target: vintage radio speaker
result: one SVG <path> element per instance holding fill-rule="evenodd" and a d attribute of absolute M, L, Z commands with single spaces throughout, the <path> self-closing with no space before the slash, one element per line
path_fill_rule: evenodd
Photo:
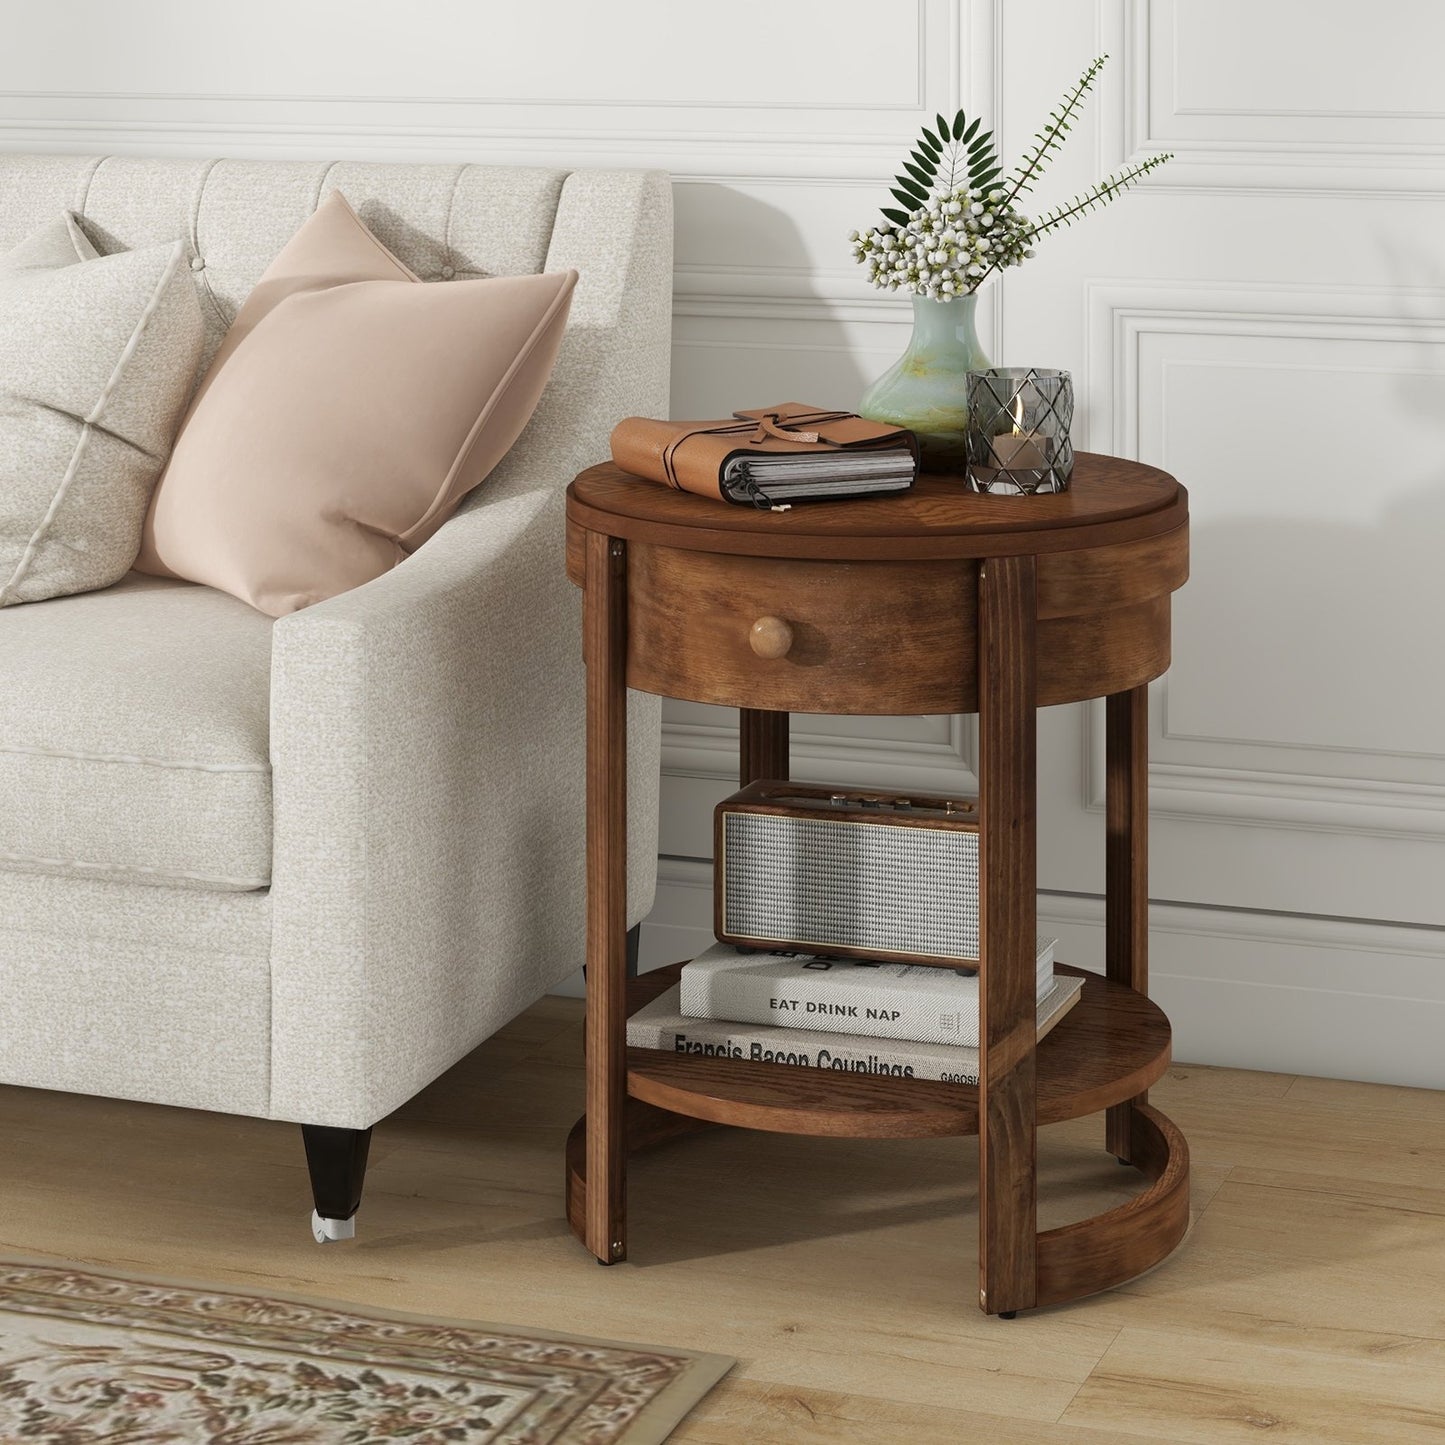
<path fill-rule="evenodd" d="M 977 965 L 979 954 L 979 818 L 976 800 L 896 795 L 775 781 L 758 781 L 721 802 L 715 813 L 715 931 L 720 941 L 767 950 L 792 950 L 945 966 Z"/>

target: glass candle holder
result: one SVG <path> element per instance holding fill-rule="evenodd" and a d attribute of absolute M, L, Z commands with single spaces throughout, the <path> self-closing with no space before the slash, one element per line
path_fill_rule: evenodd
<path fill-rule="evenodd" d="M 1031 368 L 995 368 L 969 371 L 967 378 L 968 413 L 965 476 L 970 491 L 999 495 L 1027 495 L 1064 492 L 1068 487 L 1074 464 L 1069 432 L 1073 413 L 1072 381 L 1069 372 Z"/>

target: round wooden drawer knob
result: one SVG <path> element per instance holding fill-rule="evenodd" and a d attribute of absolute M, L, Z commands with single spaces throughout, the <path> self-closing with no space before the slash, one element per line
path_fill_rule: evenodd
<path fill-rule="evenodd" d="M 755 621 L 750 629 L 749 638 L 750 645 L 755 654 L 766 659 L 778 659 L 786 656 L 792 647 L 794 636 L 792 627 L 783 619 L 772 616 L 765 616 Z"/>

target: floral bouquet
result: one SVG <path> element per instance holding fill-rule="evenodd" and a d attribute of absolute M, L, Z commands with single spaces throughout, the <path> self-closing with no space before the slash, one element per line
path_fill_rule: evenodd
<path fill-rule="evenodd" d="M 1070 124 L 1109 57 L 1098 56 L 1066 95 L 1010 174 L 1005 176 L 996 155 L 994 134 L 959 110 L 951 124 L 941 115 L 936 118 L 937 132 L 925 127 L 891 193 L 904 209 L 882 208 L 886 224 L 850 234 L 854 258 L 868 267 L 868 280 L 882 289 L 908 291 L 937 300 L 976 291 L 993 272 L 1016 266 L 1035 254 L 1032 243 L 1110 201 L 1172 157 L 1167 153 L 1152 156 L 1105 179 L 1069 202 L 1033 221 L 1016 207 L 1017 199 L 1030 190 L 1070 131 Z"/>
<path fill-rule="evenodd" d="M 865 390 L 858 409 L 864 417 L 914 431 L 927 468 L 955 473 L 963 469 L 967 420 L 966 375 L 990 367 L 975 331 L 976 291 L 994 272 L 1017 266 L 1033 255 L 1036 241 L 1113 200 L 1172 156 L 1157 154 L 1113 174 L 1063 205 L 1032 219 L 1019 206 L 1063 143 L 1108 56 L 1095 59 L 1055 109 L 1018 163 L 1006 175 L 997 157 L 994 134 L 959 111 L 951 123 L 939 114 L 935 130 L 926 126 L 890 192 L 900 206 L 882 208 L 882 221 L 869 231 L 851 233 L 852 253 L 877 288 L 912 293 L 915 331 L 903 357 Z"/>

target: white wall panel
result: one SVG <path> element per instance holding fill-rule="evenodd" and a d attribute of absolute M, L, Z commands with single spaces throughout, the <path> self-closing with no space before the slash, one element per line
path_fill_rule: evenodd
<path fill-rule="evenodd" d="M 858 93 L 867 90 L 869 110 L 914 109 L 923 104 L 930 50 L 925 0 L 903 0 L 881 27 L 868 0 L 791 0 L 784 25 L 775 0 L 730 0 L 725 23 L 709 23 L 673 0 L 629 0 L 625 8 L 578 0 L 552 0 L 532 5 L 477 4 L 475 0 L 425 0 L 406 9 L 341 0 L 249 0 L 229 18 L 208 25 L 196 7 L 169 0 L 132 0 L 109 6 L 84 0 L 52 0 L 25 15 L 22 46 L 8 44 L 0 62 L 0 88 L 17 97 L 85 95 L 100 99 L 223 101 L 250 105 L 372 101 L 409 106 L 451 102 L 493 106 L 551 105 L 564 110 L 593 105 L 682 110 L 845 110 L 844 128 L 856 125 Z M 803 64 L 809 34 L 830 36 L 827 65 Z"/>
<path fill-rule="evenodd" d="M 1367 9 L 1338 0 L 1097 0 L 1101 48 L 1126 56 L 1126 65 L 1111 78 L 1117 110 L 1108 149 L 1117 156 L 1171 148 L 1181 159 L 1168 176 L 1169 185 L 1261 187 L 1291 191 L 1350 190 L 1438 193 L 1445 189 L 1445 113 L 1439 81 L 1439 0 L 1378 0 Z"/>
<path fill-rule="evenodd" d="M 669 0 L 554 0 L 532 5 L 479 4 L 474 0 L 421 0 L 402 11 L 376 0 L 254 0 L 223 15 L 170 0 L 129 0 L 122 5 L 52 0 L 8 17 L 0 61 L 0 130 L 38 145 L 72 148 L 86 136 L 105 133 L 110 149 L 301 154 L 439 156 L 485 147 L 491 159 L 587 156 L 625 163 L 667 163 L 677 172 L 888 176 L 896 131 L 955 104 L 959 85 L 959 10 L 950 0 L 893 0 L 884 25 L 866 0 L 735 0 L 724 18 Z"/>

